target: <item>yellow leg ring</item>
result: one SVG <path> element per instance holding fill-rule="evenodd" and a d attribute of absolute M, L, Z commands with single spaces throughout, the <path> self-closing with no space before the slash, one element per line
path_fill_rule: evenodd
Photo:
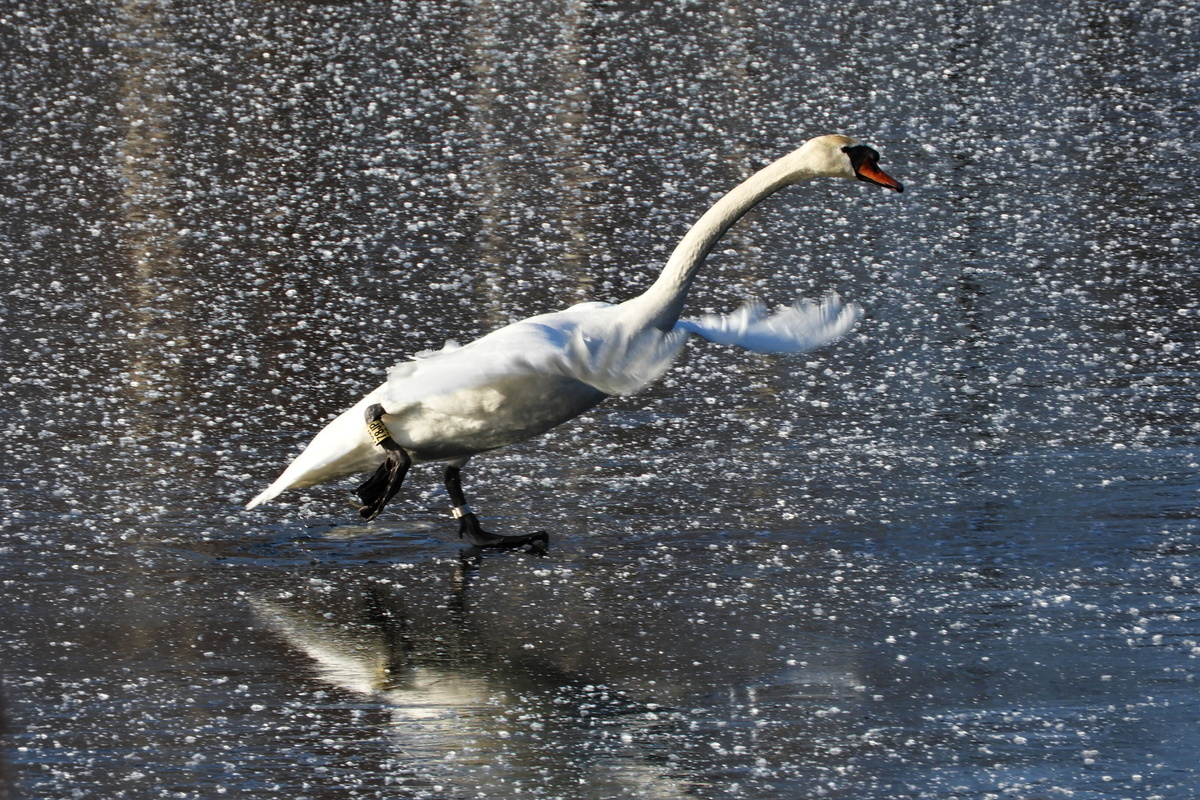
<path fill-rule="evenodd" d="M 367 424 L 367 430 L 376 445 L 379 445 L 386 440 L 390 438 L 390 433 L 387 428 L 381 420 L 373 420 Z"/>

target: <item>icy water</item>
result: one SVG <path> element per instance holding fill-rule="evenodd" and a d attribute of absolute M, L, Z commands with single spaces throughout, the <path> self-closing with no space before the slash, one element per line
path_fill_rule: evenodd
<path fill-rule="evenodd" d="M 2 269 L 2 662 L 8 794 L 17 798 L 356 798 L 837 798 L 842 800 L 1195 798 L 1200 792 L 1200 275 L 1197 270 L 1200 10 L 1180 2 L 539 2 L 50 2 L 3 4 Z M 729 311 L 751 296 L 776 304 L 837 291 L 868 311 L 849 338 L 805 357 L 762 356 L 694 342 L 668 377 L 638 396 L 612 400 L 542 439 L 474 460 L 463 475 L 476 509 L 499 531 L 549 530 L 550 553 L 463 557 L 436 468 L 419 468 L 379 521 L 355 524 L 345 484 L 294 492 L 249 513 L 241 508 L 325 421 L 374 386 L 393 361 L 582 299 L 621 300 L 645 288 L 685 228 L 726 188 L 812 135 L 836 130 L 866 138 L 907 192 L 832 181 L 789 188 L 743 219 L 711 256 L 687 312 Z"/>

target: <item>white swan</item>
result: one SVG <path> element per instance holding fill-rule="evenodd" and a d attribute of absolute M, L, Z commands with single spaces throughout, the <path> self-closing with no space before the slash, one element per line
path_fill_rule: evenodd
<path fill-rule="evenodd" d="M 903 186 L 878 168 L 878 152 L 854 139 L 839 135 L 817 137 L 756 173 L 716 202 L 682 238 L 656 281 L 642 294 L 621 304 L 585 303 L 511 324 L 462 347 L 454 346 L 392 367 L 385 383 L 327 425 L 270 486 L 248 503 L 249 509 L 271 500 L 286 489 L 306 487 L 356 473 L 377 470 L 356 492 L 362 501 L 361 517 L 372 520 L 398 489 L 411 463 L 446 461 L 445 483 L 462 536 L 478 547 L 545 546 L 546 533 L 504 537 L 484 531 L 465 500 L 459 470 L 471 456 L 540 434 L 590 409 L 609 395 L 633 393 L 665 373 L 690 334 L 760 352 L 798 352 L 814 348 L 845 334 L 861 316 L 860 308 L 832 297 L 819 304 L 803 302 L 768 315 L 755 303 L 730 316 L 680 321 L 679 317 L 692 280 L 708 253 L 729 227 L 758 202 L 789 184 L 824 176 L 866 181 L 900 192 Z"/>

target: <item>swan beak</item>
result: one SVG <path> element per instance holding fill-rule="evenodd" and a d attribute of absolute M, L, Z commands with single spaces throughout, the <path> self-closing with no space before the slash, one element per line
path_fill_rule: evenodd
<path fill-rule="evenodd" d="M 903 186 L 880 169 L 878 165 L 879 153 L 874 149 L 862 144 L 854 144 L 842 148 L 842 152 L 846 154 L 856 177 L 860 180 L 882 186 L 898 192 L 903 192 Z"/>
<path fill-rule="evenodd" d="M 859 180 L 882 186 L 898 192 L 903 192 L 903 185 L 891 177 L 878 167 L 877 163 L 871 159 L 866 159 L 856 166 L 855 172 Z"/>

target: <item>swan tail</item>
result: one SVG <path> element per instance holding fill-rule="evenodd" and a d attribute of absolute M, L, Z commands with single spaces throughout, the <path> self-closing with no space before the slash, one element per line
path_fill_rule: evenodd
<path fill-rule="evenodd" d="M 249 510 L 266 503 L 278 496 L 286 487 L 279 486 L 277 481 L 252 499 L 246 504 L 245 508 Z"/>
<path fill-rule="evenodd" d="M 834 293 L 819 302 L 801 300 L 790 306 L 782 307 L 769 315 L 761 302 L 753 301 L 729 315 L 707 315 L 698 320 L 681 320 L 675 327 L 717 344 L 732 345 L 757 353 L 795 354 L 815 349 L 842 337 L 850 331 L 862 316 L 862 308 L 856 303 L 845 303 Z"/>
<path fill-rule="evenodd" d="M 251 509 L 270 501 L 286 490 L 311 486 L 378 467 L 383 457 L 382 451 L 376 447 L 368 434 L 363 418 L 363 407 L 370 396 L 331 421 L 267 488 L 248 502 L 245 509 Z"/>

